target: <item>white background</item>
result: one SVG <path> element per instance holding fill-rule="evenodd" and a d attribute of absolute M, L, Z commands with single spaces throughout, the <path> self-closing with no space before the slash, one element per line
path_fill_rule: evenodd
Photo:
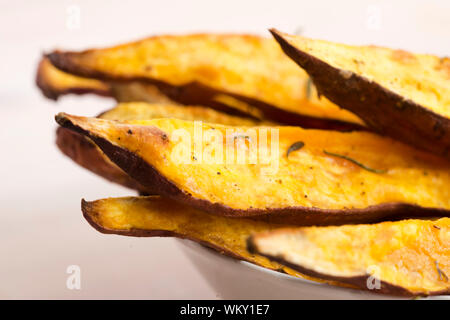
<path fill-rule="evenodd" d="M 54 114 L 60 111 L 83 115 L 95 115 L 113 105 L 113 101 L 90 96 L 82 97 L 65 97 L 56 104 L 43 98 L 34 85 L 35 68 L 41 53 L 57 47 L 75 49 L 110 45 L 158 33 L 183 33 L 203 31 L 245 32 L 268 35 L 267 28 L 274 27 L 286 32 L 294 32 L 300 29 L 307 36 L 358 44 L 377 44 L 442 55 L 450 55 L 450 1 L 374 1 L 280 1 L 243 1 L 172 1 L 88 1 L 82 0 L 10 1 L 0 0 L 0 7 L 0 282 L 0 298 L 194 298 L 215 299 L 216 295 L 185 257 L 173 239 L 144 238 L 140 239 L 99 234 L 83 220 L 80 210 L 80 199 L 94 200 L 102 197 L 132 195 L 133 192 L 109 183 L 77 166 L 59 153 L 54 144 Z M 78 264 L 81 268 L 81 290 L 67 290 L 66 285 L 66 267 Z M 74 29 L 67 26 L 72 5 L 80 10 L 80 26 Z"/>

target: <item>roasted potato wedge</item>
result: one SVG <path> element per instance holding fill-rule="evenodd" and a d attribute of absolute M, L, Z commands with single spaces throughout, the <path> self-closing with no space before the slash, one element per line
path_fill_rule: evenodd
<path fill-rule="evenodd" d="M 49 99 L 57 100 L 62 95 L 71 93 L 76 94 L 92 93 L 103 96 L 111 96 L 111 87 L 107 84 L 98 80 L 81 77 L 66 73 L 53 66 L 47 58 L 43 58 L 39 63 L 36 78 L 36 85 L 40 88 L 42 93 Z"/>
<path fill-rule="evenodd" d="M 101 233 L 141 237 L 174 237 L 191 240 L 206 246 L 228 256 L 255 264 L 269 269 L 279 271 L 294 276 L 320 282 L 325 282 L 305 275 L 290 268 L 271 261 L 264 257 L 249 253 L 246 248 L 246 241 L 249 236 L 254 233 L 272 230 L 286 225 L 275 224 L 247 219 L 233 219 L 211 215 L 158 196 L 151 196 L 147 197 L 131 197 L 102 199 L 90 202 L 82 200 L 82 207 L 83 215 L 90 224 Z M 349 287 L 354 287 L 334 281 L 326 281 L 330 284 Z"/>
<path fill-rule="evenodd" d="M 157 118 L 173 118 L 202 121 L 237 126 L 254 126 L 263 122 L 242 118 L 221 113 L 207 108 L 194 106 L 182 106 L 166 104 L 130 103 L 123 103 L 118 105 L 114 108 L 99 115 L 98 118 L 112 120 L 145 120 Z M 141 185 L 131 178 L 122 170 L 111 161 L 103 153 L 91 140 L 77 133 L 64 128 L 58 128 L 56 135 L 56 144 L 61 151 L 81 166 L 111 181 L 136 190 L 144 194 L 158 194 L 155 190 Z"/>
<path fill-rule="evenodd" d="M 186 204 L 215 214 L 233 217 L 249 217 L 302 225 L 341 224 L 374 221 L 387 218 L 420 215 L 448 216 L 450 212 L 450 163 L 443 159 L 369 132 L 356 132 L 347 133 L 318 130 L 307 130 L 296 127 L 233 127 L 173 119 L 162 119 L 118 122 L 101 119 L 73 116 L 62 113 L 56 116 L 56 120 L 61 126 L 82 134 L 94 141 L 111 160 L 143 186 L 158 190 L 158 194 L 169 197 Z M 255 148 L 259 151 L 254 163 L 246 160 L 240 163 L 234 154 L 244 153 Z M 200 131 L 211 136 L 212 140 L 191 141 Z M 269 150 L 269 159 L 260 156 Z M 267 139 L 267 145 L 262 144 L 264 134 Z M 180 142 L 180 133 L 187 139 Z M 201 146 L 202 153 L 196 151 Z M 189 142 L 189 149 L 186 144 L 181 142 Z"/>
<path fill-rule="evenodd" d="M 248 241 L 248 251 L 267 257 L 272 260 L 314 277 L 348 283 L 372 292 L 412 296 L 450 294 L 450 236 L 450 218 L 442 218 L 438 220 L 407 220 L 369 225 L 350 225 L 335 227 L 309 227 L 269 231 L 251 236 Z"/>
<path fill-rule="evenodd" d="M 441 58 L 432 55 L 414 54 L 405 51 L 371 46 L 352 46 L 288 35 L 272 29 L 272 33 L 285 52 L 311 76 L 320 93 L 338 105 L 356 114 L 373 130 L 404 142 L 418 148 L 432 152 L 438 155 L 450 158 L 450 58 Z"/>
<path fill-rule="evenodd" d="M 62 153 L 67 156 L 80 166 L 110 181 L 135 190 L 143 194 L 157 194 L 154 191 L 141 185 L 130 177 L 122 170 L 106 157 L 100 149 L 89 139 L 75 132 L 59 127 L 56 132 L 56 144 Z"/>
<path fill-rule="evenodd" d="M 236 109 L 236 105 L 246 104 L 253 107 L 263 118 L 282 123 L 311 127 L 344 130 L 362 128 L 363 122 L 353 114 L 336 106 L 325 99 L 317 97 L 306 74 L 284 55 L 274 40 L 246 35 L 195 34 L 183 36 L 157 36 L 131 43 L 105 49 L 96 49 L 79 52 L 66 52 L 56 51 L 46 55 L 56 67 L 66 72 L 80 76 L 115 82 L 139 81 L 155 86 L 170 99 L 183 104 L 227 106 Z M 234 99 L 235 103 L 229 104 Z"/>

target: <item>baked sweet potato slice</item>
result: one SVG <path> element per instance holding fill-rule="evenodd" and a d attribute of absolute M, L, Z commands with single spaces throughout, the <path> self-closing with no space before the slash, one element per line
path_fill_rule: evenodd
<path fill-rule="evenodd" d="M 279 42 L 285 53 L 301 66 L 312 78 L 319 92 L 341 107 L 351 111 L 365 121 L 368 127 L 375 131 L 427 151 L 450 158 L 450 59 L 424 54 L 413 54 L 405 51 L 371 46 L 352 46 L 288 35 L 275 30 L 271 30 L 275 38 Z"/>
<path fill-rule="evenodd" d="M 246 119 L 221 113 L 204 107 L 192 106 L 181 106 L 166 104 L 130 103 L 123 103 L 118 105 L 114 108 L 99 115 L 98 118 L 112 120 L 142 120 L 158 118 L 175 118 L 189 120 L 195 120 L 230 125 L 249 126 L 256 125 L 260 122 L 249 119 Z M 136 190 L 145 194 L 153 194 L 157 193 L 155 190 L 141 185 L 131 178 L 122 170 L 111 161 L 90 139 L 70 130 L 59 127 L 56 133 L 56 144 L 61 151 L 81 166 L 111 181 Z"/>
<path fill-rule="evenodd" d="M 103 153 L 96 145 L 87 138 L 75 132 L 59 127 L 56 132 L 56 144 L 62 153 L 71 159 L 76 163 L 82 167 L 110 181 L 135 190 L 143 194 L 157 194 L 154 191 L 141 185 L 130 177 L 110 160 Z"/>
<path fill-rule="evenodd" d="M 144 186 L 158 190 L 158 194 L 169 197 L 186 204 L 215 214 L 233 217 L 248 217 L 304 225 L 353 223 L 367 221 L 378 221 L 387 217 L 422 215 L 448 216 L 450 212 L 450 163 L 443 159 L 373 133 L 356 131 L 349 133 L 318 130 L 307 130 L 296 127 L 269 127 L 239 128 L 174 119 L 116 122 L 101 119 L 73 116 L 62 113 L 56 116 L 56 120 L 61 126 L 87 136 L 98 145 L 107 156 L 133 178 Z M 258 158 L 238 162 L 235 155 L 243 152 L 260 143 Z M 214 137 L 195 142 L 195 136 L 201 131 Z M 262 143 L 265 134 L 267 138 L 266 149 Z M 187 138 L 180 141 L 180 132 Z M 261 156 L 268 149 L 268 157 Z M 192 141 L 188 148 L 185 143 Z"/>
<path fill-rule="evenodd" d="M 42 58 L 38 66 L 36 77 L 36 85 L 40 88 L 43 95 L 50 99 L 57 100 L 61 95 L 70 94 L 68 93 L 79 94 L 92 93 L 103 96 L 111 96 L 110 86 L 107 84 L 98 80 L 94 79 L 85 78 L 66 73 L 53 66 L 47 58 Z"/>
<path fill-rule="evenodd" d="M 96 49 L 79 52 L 68 52 L 56 51 L 47 55 L 53 64 L 61 70 L 80 76 L 115 82 L 139 81 L 156 86 L 165 95 L 178 103 L 196 105 L 230 105 L 222 102 L 223 96 L 254 107 L 266 119 L 282 123 L 311 127 L 346 130 L 360 128 L 363 122 L 353 114 L 336 106 L 325 99 L 316 96 L 307 75 L 283 54 L 274 39 L 245 35 L 194 34 L 183 36 L 156 36 L 135 42 L 104 49 Z"/>
<path fill-rule="evenodd" d="M 363 289 L 379 293 L 416 296 L 425 295 L 450 294 L 450 221 L 449 217 L 436 220 L 407 220 L 369 225 L 350 225 L 335 227 L 308 227 L 293 229 L 283 229 L 265 232 L 251 236 L 248 241 L 249 251 L 262 255 L 299 271 L 314 277 L 348 283 Z"/>
<path fill-rule="evenodd" d="M 264 257 L 249 253 L 246 248 L 246 241 L 249 236 L 255 233 L 271 230 L 275 228 L 286 227 L 286 225 L 275 224 L 247 219 L 233 219 L 211 215 L 158 196 L 151 196 L 147 197 L 130 197 L 102 199 L 90 202 L 82 200 L 82 209 L 84 217 L 95 229 L 102 233 L 139 237 L 173 237 L 192 240 L 215 250 L 222 254 L 258 265 L 269 269 L 286 273 L 298 277 L 320 282 L 324 281 L 304 275 L 290 268 L 271 261 Z M 335 281 L 325 281 L 330 284 L 342 286 L 349 286 Z"/>

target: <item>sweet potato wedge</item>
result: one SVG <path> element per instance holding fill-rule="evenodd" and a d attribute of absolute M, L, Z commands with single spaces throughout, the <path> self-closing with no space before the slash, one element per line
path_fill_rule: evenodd
<path fill-rule="evenodd" d="M 280 44 L 285 53 L 301 66 L 312 78 L 319 92 L 341 107 L 351 111 L 365 121 L 368 127 L 375 131 L 427 151 L 450 158 L 450 59 L 430 55 L 414 54 L 405 51 L 371 46 L 352 46 L 288 35 L 275 30 L 271 30 L 275 38 Z"/>
<path fill-rule="evenodd" d="M 131 43 L 105 49 L 96 49 L 79 52 L 66 52 L 56 51 L 46 55 L 57 68 L 76 75 L 108 81 L 138 81 L 153 85 L 172 100 L 185 104 L 204 105 L 210 106 L 216 104 L 229 105 L 223 102 L 223 96 L 254 107 L 258 110 L 264 118 L 281 123 L 312 127 L 345 130 L 360 128 L 364 123 L 353 114 L 336 106 L 323 98 L 318 98 L 306 74 L 284 55 L 274 40 L 255 36 L 242 35 L 195 34 L 183 36 L 157 36 Z"/>
<path fill-rule="evenodd" d="M 251 236 L 248 241 L 248 248 L 250 252 L 256 253 L 314 277 L 348 283 L 363 289 L 379 293 L 416 296 L 425 295 L 450 294 L 450 221 L 449 217 L 436 220 L 406 220 L 368 225 L 350 225 L 335 227 L 308 227 L 270 231 Z"/>
<path fill-rule="evenodd" d="M 286 225 L 275 224 L 247 219 L 233 219 L 211 215 L 158 196 L 150 196 L 148 197 L 131 197 L 102 199 L 90 202 L 82 200 L 82 209 L 85 219 L 97 230 L 102 233 L 139 237 L 174 237 L 191 240 L 213 249 L 220 253 L 237 259 L 242 260 L 273 270 L 283 272 L 298 277 L 320 282 L 324 281 L 304 275 L 290 268 L 271 261 L 264 257 L 249 253 L 246 248 L 246 239 L 254 233 L 266 231 L 281 227 L 286 227 Z M 335 281 L 325 281 L 330 284 L 344 286 L 349 286 Z"/>
<path fill-rule="evenodd" d="M 154 191 L 141 185 L 130 177 L 122 170 L 106 157 L 100 149 L 89 139 L 75 132 L 59 127 L 56 132 L 56 144 L 62 153 L 72 159 L 76 163 L 82 167 L 110 181 L 135 190 L 143 194 L 155 194 Z"/>
<path fill-rule="evenodd" d="M 389 217 L 397 217 L 420 215 L 448 216 L 450 212 L 450 163 L 446 160 L 372 133 L 355 131 L 350 133 L 316 130 L 307 130 L 296 127 L 268 127 L 240 128 L 173 119 L 115 122 L 101 119 L 73 116 L 62 113 L 56 116 L 56 120 L 61 126 L 87 136 L 98 145 L 109 158 L 133 178 L 144 186 L 158 190 L 158 194 L 169 197 L 186 204 L 215 214 L 233 217 L 249 217 L 302 225 L 339 224 L 375 221 Z M 259 143 L 258 157 L 238 162 L 235 154 L 246 152 Z M 194 140 L 200 131 L 213 136 L 213 139 Z M 271 150 L 268 159 L 261 156 L 267 150 Z M 265 134 L 267 138 L 267 145 L 261 144 Z M 180 132 L 183 136 L 180 142 Z"/>
<path fill-rule="evenodd" d="M 130 103 L 123 103 L 118 105 L 114 108 L 99 115 L 98 118 L 112 120 L 142 120 L 158 118 L 175 118 L 189 120 L 195 120 L 229 125 L 252 126 L 259 124 L 260 122 L 249 119 L 245 119 L 218 112 L 207 108 L 194 106 L 181 106 L 166 104 Z M 158 193 L 151 189 L 141 185 L 131 178 L 122 170 L 111 161 L 103 153 L 90 139 L 70 130 L 59 127 L 56 133 L 56 143 L 58 147 L 62 152 L 81 166 L 111 181 L 136 190 L 144 194 L 153 194 Z"/>
<path fill-rule="evenodd" d="M 43 95 L 50 99 L 57 100 L 61 95 L 70 94 L 68 93 L 79 94 L 92 93 L 103 96 L 111 96 L 110 86 L 109 85 L 98 80 L 81 77 L 66 73 L 53 66 L 47 58 L 42 58 L 38 66 L 36 77 L 36 85 L 40 88 Z"/>

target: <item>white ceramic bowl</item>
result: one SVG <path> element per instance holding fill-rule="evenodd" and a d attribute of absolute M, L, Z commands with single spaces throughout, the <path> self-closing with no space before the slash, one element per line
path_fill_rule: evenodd
<path fill-rule="evenodd" d="M 180 240 L 179 245 L 185 254 L 202 275 L 208 283 L 215 291 L 218 298 L 227 299 L 319 299 L 397 299 L 400 298 L 372 293 L 368 291 L 357 290 L 332 286 L 294 277 L 289 275 L 263 268 L 244 261 L 241 261 L 224 256 L 211 249 L 187 240 Z M 450 296 L 440 296 L 427 299 L 450 299 Z"/>

